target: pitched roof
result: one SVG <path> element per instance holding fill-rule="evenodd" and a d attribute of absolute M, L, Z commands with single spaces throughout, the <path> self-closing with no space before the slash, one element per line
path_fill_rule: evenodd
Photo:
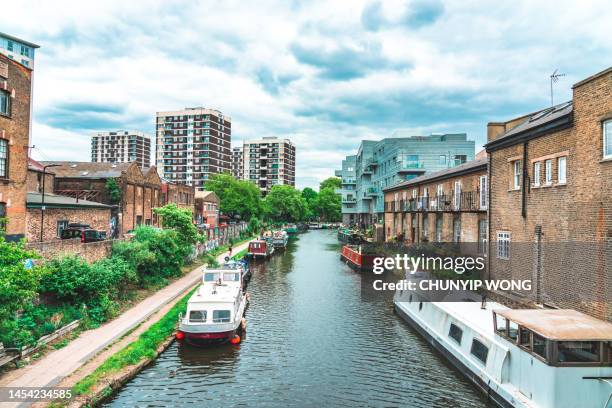
<path fill-rule="evenodd" d="M 28 156 L 28 170 L 36 171 L 38 172 L 42 172 L 44 171 L 49 174 L 55 174 L 55 173 L 52 168 L 44 169 L 44 165 Z"/>
<path fill-rule="evenodd" d="M 219 202 L 219 199 L 215 192 L 211 191 L 207 191 L 206 190 L 202 191 L 196 191 L 195 196 L 196 199 L 202 199 L 205 201 L 212 201 Z"/>
<path fill-rule="evenodd" d="M 507 131 L 499 137 L 486 144 L 485 148 L 489 151 L 493 150 L 497 147 L 502 147 L 520 142 L 524 139 L 528 139 L 540 136 L 560 129 L 570 125 L 573 111 L 573 102 L 569 101 L 550 107 L 546 108 L 529 115 L 526 115 L 521 123 Z"/>
<path fill-rule="evenodd" d="M 94 179 L 118 177 L 132 165 L 132 163 L 105 163 L 58 161 L 44 161 L 40 163 L 45 165 L 52 164 L 56 164 L 60 167 L 53 167 L 54 172 L 58 178 L 85 178 Z"/>
<path fill-rule="evenodd" d="M 471 173 L 486 169 L 488 162 L 488 157 L 484 157 L 477 160 L 473 160 L 454 167 L 426 174 L 383 189 L 383 191 L 390 191 L 427 182 L 455 177 L 459 175 Z"/>
<path fill-rule="evenodd" d="M 76 200 L 76 198 L 49 193 L 45 193 L 45 207 L 54 208 L 97 208 L 110 209 L 112 206 L 97 202 L 85 200 Z M 37 192 L 27 192 L 27 202 L 26 204 L 27 208 L 40 208 L 42 205 L 42 194 Z"/>

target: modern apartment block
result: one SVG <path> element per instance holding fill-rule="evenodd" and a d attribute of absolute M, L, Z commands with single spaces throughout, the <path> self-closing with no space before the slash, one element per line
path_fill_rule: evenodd
<path fill-rule="evenodd" d="M 348 155 L 342 162 L 342 167 L 340 170 L 336 170 L 335 175 L 341 179 L 341 187 L 335 191 L 341 195 L 341 200 L 342 222 L 347 225 L 351 225 L 356 223 L 357 204 L 356 189 L 356 155 Z"/>
<path fill-rule="evenodd" d="M 263 139 L 257 140 L 245 141 L 243 146 L 244 174 L 244 179 L 257 184 L 264 196 L 267 194 L 274 185 L 286 185 L 295 186 L 295 176 L 296 150 L 294 144 L 288 139 L 281 139 L 274 137 L 264 137 Z"/>
<path fill-rule="evenodd" d="M 109 132 L 100 132 L 92 136 L 91 145 L 91 162 L 114 163 L 118 163 L 137 162 L 141 168 L 150 167 L 151 149 L 151 141 L 149 136 L 141 132 L 120 130 Z"/>
<path fill-rule="evenodd" d="M 196 190 L 203 190 L 205 182 L 214 174 L 231 171 L 232 154 L 231 149 L 231 118 L 217 110 L 199 107 L 173 111 L 157 112 L 156 125 L 156 164 L 160 176 L 171 181 L 195 186 Z"/>
<path fill-rule="evenodd" d="M 0 33 L 0 53 L 28 68 L 33 69 L 34 67 L 34 57 L 35 51 L 39 46 L 30 42 L 18 38 L 4 33 Z"/>
<path fill-rule="evenodd" d="M 489 123 L 486 149 L 489 155 L 490 204 L 489 213 L 489 269 L 492 279 L 532 280 L 532 292 L 521 296 L 511 292 L 497 294 L 516 303 L 576 309 L 600 318 L 612 321 L 612 67 L 574 84 L 571 101 L 506 121 Z"/>
<path fill-rule="evenodd" d="M 243 179 L 244 173 L 243 147 L 234 147 L 232 150 L 232 173 L 233 177 L 239 180 Z"/>
<path fill-rule="evenodd" d="M 374 223 L 382 222 L 384 217 L 384 198 L 383 189 L 422 175 L 429 172 L 447 169 L 474 159 L 475 142 L 468 140 L 466 133 L 456 134 L 434 134 L 427 136 L 413 136 L 405 137 L 403 131 L 398 131 L 390 138 L 386 138 L 379 141 L 363 140 L 357 151 L 355 167 L 356 171 L 356 221 L 360 227 L 366 227 Z"/>

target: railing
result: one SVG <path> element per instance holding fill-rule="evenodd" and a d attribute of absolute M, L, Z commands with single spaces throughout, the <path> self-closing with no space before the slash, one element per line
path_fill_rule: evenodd
<path fill-rule="evenodd" d="M 356 198 L 352 197 L 347 197 L 342 199 L 342 203 L 354 203 L 356 202 Z"/>
<path fill-rule="evenodd" d="M 400 200 L 397 205 L 393 202 L 385 202 L 385 211 L 388 212 L 453 212 L 469 212 L 486 211 L 486 207 L 481 207 L 479 191 L 461 192 L 457 197 L 454 193 L 436 196 L 423 196 L 406 200 Z"/>
<path fill-rule="evenodd" d="M 78 200 L 97 201 L 100 192 L 97 190 L 71 190 L 65 189 L 63 190 L 55 190 L 55 194 L 66 196 L 74 198 L 78 201 Z"/>
<path fill-rule="evenodd" d="M 420 161 L 410 161 L 406 162 L 402 162 L 398 164 L 398 170 L 412 170 L 423 169 L 424 167 L 424 162 Z"/>
<path fill-rule="evenodd" d="M 351 179 L 343 178 L 341 183 L 344 184 L 356 184 L 356 180 L 355 179 Z"/>
<path fill-rule="evenodd" d="M 368 187 L 366 190 L 366 195 L 371 195 L 369 196 L 376 195 L 379 193 L 379 189 L 376 187 Z"/>

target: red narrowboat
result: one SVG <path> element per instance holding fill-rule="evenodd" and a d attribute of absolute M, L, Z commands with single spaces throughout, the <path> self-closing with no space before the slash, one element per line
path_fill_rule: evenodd
<path fill-rule="evenodd" d="M 371 253 L 366 253 L 361 245 L 344 245 L 342 248 L 341 259 L 347 263 L 351 267 L 355 269 L 362 270 L 371 270 L 373 267 L 374 260 L 378 255 Z"/>
<path fill-rule="evenodd" d="M 264 258 L 268 257 L 273 253 L 274 249 L 272 243 L 267 240 L 254 240 L 249 243 L 247 255 L 252 258 L 262 257 Z"/>

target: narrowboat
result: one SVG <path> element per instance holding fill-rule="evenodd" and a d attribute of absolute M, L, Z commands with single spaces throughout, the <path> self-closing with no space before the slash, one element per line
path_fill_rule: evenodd
<path fill-rule="evenodd" d="M 315 223 L 313 222 L 308 224 L 308 228 L 311 230 L 315 230 L 322 229 L 322 225 L 319 223 Z"/>
<path fill-rule="evenodd" d="M 256 258 L 260 257 L 265 258 L 269 257 L 274 251 L 274 247 L 270 241 L 265 239 L 261 239 L 257 240 L 254 240 L 250 242 L 248 247 L 247 256 L 252 258 Z"/>
<path fill-rule="evenodd" d="M 288 233 L 286 234 L 292 235 L 297 234 L 298 231 L 297 226 L 296 224 L 289 224 L 285 226 L 284 231 Z"/>
<path fill-rule="evenodd" d="M 358 232 L 348 229 L 339 229 L 337 234 L 338 238 L 339 241 L 344 243 L 351 244 L 359 244 L 363 242 L 363 238 L 362 237 Z"/>
<path fill-rule="evenodd" d="M 278 230 L 280 231 L 274 231 L 272 234 L 272 244 L 274 248 L 283 249 L 287 246 L 289 238 L 287 233 L 282 230 Z"/>
<path fill-rule="evenodd" d="M 203 274 L 203 282 L 188 300 L 186 314 L 179 316 L 179 327 L 176 335 L 176 339 L 194 346 L 201 346 L 213 343 L 226 343 L 239 344 L 246 329 L 246 322 L 244 315 L 248 302 L 248 296 L 244 291 L 243 272 L 238 268 L 223 268 L 216 269 L 206 269 Z"/>
<path fill-rule="evenodd" d="M 612 325 L 574 310 L 546 309 L 510 309 L 500 304 L 492 302 L 429 302 L 419 295 L 405 291 L 397 291 L 394 300 L 395 311 L 424 337 L 487 396 L 497 406 L 507 408 L 595 408 L 608 407 L 612 398 Z"/>
<path fill-rule="evenodd" d="M 361 270 L 370 270 L 373 268 L 374 258 L 378 257 L 379 255 L 373 253 L 369 253 L 363 246 L 359 245 L 344 245 L 342 248 L 341 259 L 354 269 Z"/>

